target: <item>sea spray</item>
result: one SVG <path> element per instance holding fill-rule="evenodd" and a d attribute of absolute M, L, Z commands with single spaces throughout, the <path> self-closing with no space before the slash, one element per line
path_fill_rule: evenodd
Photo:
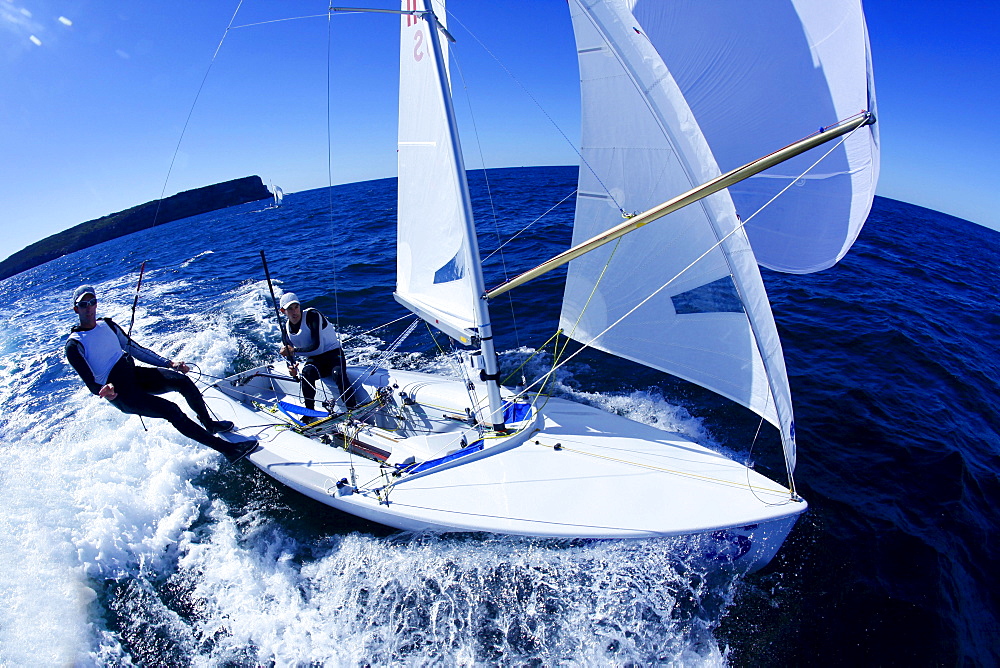
<path fill-rule="evenodd" d="M 728 597 L 733 580 L 714 582 L 690 568 L 675 571 L 677 541 L 556 541 L 471 535 L 448 536 L 400 534 L 385 540 L 362 534 L 330 537 L 304 545 L 267 520 L 251 517 L 235 519 L 218 505 L 213 506 L 214 521 L 201 540 L 186 545 L 176 573 L 168 578 L 175 606 L 188 612 L 183 637 L 190 635 L 210 662 L 297 663 L 330 660 L 344 665 L 517 663 L 534 661 L 588 665 L 615 663 L 721 663 L 722 655 L 711 633 L 720 602 Z"/>

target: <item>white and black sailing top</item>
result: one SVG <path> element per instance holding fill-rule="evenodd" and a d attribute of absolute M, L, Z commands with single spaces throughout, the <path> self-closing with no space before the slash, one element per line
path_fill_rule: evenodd
<path fill-rule="evenodd" d="M 94 328 L 85 331 L 78 326 L 73 327 L 66 343 L 66 351 L 67 359 L 83 380 L 93 394 L 99 394 L 101 387 L 106 384 L 113 367 L 127 354 L 142 362 L 155 366 L 167 368 L 171 368 L 171 361 L 139 345 L 130 339 L 122 329 L 109 318 L 99 318 Z"/>
<path fill-rule="evenodd" d="M 294 352 L 308 356 L 315 356 L 341 348 L 341 343 L 334 327 L 323 314 L 312 308 L 308 308 L 303 311 L 302 318 L 297 325 L 293 325 L 290 321 L 286 321 L 285 326 L 289 341 L 294 348 Z"/>

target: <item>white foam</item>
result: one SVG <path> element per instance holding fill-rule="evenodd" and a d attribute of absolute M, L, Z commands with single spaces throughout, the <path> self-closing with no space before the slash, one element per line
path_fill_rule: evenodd
<path fill-rule="evenodd" d="M 0 583 L 6 605 L 0 613 L 0 662 L 10 665 L 67 665 L 90 662 L 96 647 L 110 648 L 118 642 L 102 629 L 96 591 L 105 578 L 124 577 L 143 568 L 162 569 L 172 562 L 171 551 L 207 502 L 205 491 L 189 482 L 197 472 L 218 467 L 219 455 L 178 435 L 164 420 L 148 420 L 148 434 L 138 418 L 124 415 L 85 389 L 60 352 L 66 331 L 54 330 L 48 317 L 70 311 L 67 299 L 35 300 L 37 318 L 3 318 L 0 340 L 11 352 L 0 359 L 0 401 L 4 426 L 2 485 L 5 504 L 0 504 L 0 554 L 6 564 Z M 101 306 L 106 309 L 122 298 L 124 287 L 100 286 Z"/>
<path fill-rule="evenodd" d="M 455 539 L 405 536 L 384 541 L 358 534 L 329 538 L 322 547 L 311 550 L 264 523 L 241 525 L 216 503 L 210 540 L 188 546 L 178 568 L 193 585 L 190 596 L 201 603 L 203 616 L 194 627 L 194 637 L 217 639 L 205 658 L 212 664 L 237 660 L 249 645 L 257 649 L 252 661 L 282 665 L 331 661 L 343 665 L 425 664 L 444 660 L 447 664 L 514 663 L 537 658 L 548 664 L 595 665 L 660 662 L 688 665 L 720 665 L 723 657 L 706 624 L 697 619 L 697 608 L 689 603 L 703 594 L 693 590 L 689 579 L 676 573 L 658 543 L 601 542 L 576 546 L 515 538 Z"/>
<path fill-rule="evenodd" d="M 15 430 L 21 437 L 5 442 L 4 503 L 0 515 L 0 552 L 7 564 L 31 564 L 26 568 L 5 568 L 1 577 L 5 601 L 22 601 L 23 605 L 5 607 L 1 619 L 3 656 L 16 664 L 19 655 L 30 664 L 64 665 L 77 662 L 80 654 L 95 644 L 95 583 L 136 573 L 142 568 L 162 569 L 170 566 L 173 547 L 200 513 L 207 500 L 205 492 L 188 481 L 197 471 L 217 465 L 218 455 L 177 435 L 164 421 L 148 420 L 149 432 L 144 432 L 138 418 L 123 414 L 82 390 L 69 399 L 66 412 L 58 421 L 40 424 L 25 413 L 15 419 L 33 426 Z"/>
<path fill-rule="evenodd" d="M 203 257 L 215 253 L 211 250 L 207 250 L 202 252 L 195 256 L 183 262 L 179 267 L 183 269 L 188 267 L 195 261 Z"/>

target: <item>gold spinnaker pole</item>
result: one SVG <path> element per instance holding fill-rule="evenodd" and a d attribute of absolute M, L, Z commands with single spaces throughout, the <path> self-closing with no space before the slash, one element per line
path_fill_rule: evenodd
<path fill-rule="evenodd" d="M 790 159 L 813 148 L 852 131 L 861 126 L 876 122 L 872 112 L 865 112 L 859 116 L 845 121 L 720 176 L 640 214 L 556 256 L 532 269 L 493 289 L 486 292 L 485 297 L 491 299 L 525 283 L 582 255 L 662 217 L 752 176 L 773 166 Z"/>

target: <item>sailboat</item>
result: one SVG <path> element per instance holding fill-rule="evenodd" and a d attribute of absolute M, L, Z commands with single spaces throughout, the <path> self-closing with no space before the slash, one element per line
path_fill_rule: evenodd
<path fill-rule="evenodd" d="M 758 265 L 795 274 L 832 267 L 848 251 L 869 212 L 878 171 L 878 145 L 867 31 L 859 0 L 797 0 L 719 5 L 635 0 L 569 0 L 580 68 L 583 132 L 572 248 L 494 289 L 485 287 L 449 79 L 446 16 L 442 0 L 401 0 L 400 21 L 397 280 L 394 300 L 463 347 L 460 378 L 395 369 L 382 362 L 347 369 L 359 404 L 348 410 L 332 380 L 320 379 L 324 411 L 301 407 L 299 384 L 274 364 L 236 373 L 205 391 L 245 433 L 263 422 L 284 425 L 266 432 L 249 461 L 283 484 L 334 508 L 395 528 L 416 531 L 492 533 L 553 538 L 630 539 L 689 535 L 716 545 L 705 553 L 750 571 L 769 563 L 808 504 L 795 490 L 795 422 L 782 350 Z M 537 384 L 515 389 L 501 385 L 489 308 L 490 300 L 568 262 L 568 272 L 559 328 L 577 343 L 685 379 L 744 406 L 780 431 L 786 478 L 780 483 L 702 443 L 547 393 Z"/>
<path fill-rule="evenodd" d="M 268 208 L 276 208 L 282 206 L 284 194 L 282 189 L 278 186 L 274 186 L 273 183 L 271 189 L 272 191 L 273 201 L 271 206 Z"/>

